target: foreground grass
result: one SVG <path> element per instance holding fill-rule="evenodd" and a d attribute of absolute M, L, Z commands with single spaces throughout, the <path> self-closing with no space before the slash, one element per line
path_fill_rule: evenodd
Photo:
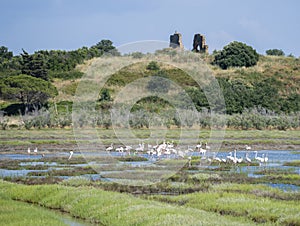
<path fill-rule="evenodd" d="M 22 203 L 6 198 L 1 194 L 0 197 L 0 219 L 1 225 L 11 226 L 26 225 L 36 226 L 47 225 L 55 225 L 60 226 L 67 225 L 53 212 L 48 211 L 43 209 L 39 207 L 36 207 L 31 204 L 26 203 Z"/>
<path fill-rule="evenodd" d="M 5 195 L 12 199 L 34 203 L 48 208 L 52 208 L 67 212 L 74 216 L 96 223 L 107 225 L 219 225 L 221 221 L 223 225 L 252 225 L 246 220 L 236 219 L 232 217 L 222 216 L 216 213 L 210 213 L 199 209 L 195 209 L 188 207 L 175 206 L 155 201 L 144 200 L 131 195 L 105 191 L 89 187 L 80 187 L 78 188 L 59 185 L 51 185 L 33 186 L 21 185 L 0 181 L 0 194 Z"/>
<path fill-rule="evenodd" d="M 260 223 L 276 225 L 300 225 L 300 206 L 298 200 L 281 200 L 280 196 L 287 199 L 292 198 L 292 194 L 285 195 L 280 191 L 260 185 L 248 185 L 226 184 L 216 185 L 214 189 L 210 190 L 210 192 L 202 192 L 177 196 L 171 196 L 155 195 L 147 199 L 152 199 L 167 202 L 191 208 L 204 210 L 210 212 L 215 212 L 224 215 L 228 215 L 245 218 L 254 222 L 252 223 Z"/>

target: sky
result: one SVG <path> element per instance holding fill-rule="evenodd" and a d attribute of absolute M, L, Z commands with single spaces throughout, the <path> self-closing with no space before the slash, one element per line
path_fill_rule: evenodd
<path fill-rule="evenodd" d="M 1 29 L 0 38 L 0 46 L 6 46 L 16 55 L 21 53 L 22 48 L 31 53 L 40 50 L 62 49 L 67 50 L 77 49 L 84 46 L 90 47 L 103 39 L 109 39 L 117 46 L 132 42 L 147 40 L 169 41 L 169 37 L 175 30 L 181 33 L 183 38 L 183 43 L 186 49 L 191 49 L 194 34 L 199 33 L 205 35 L 210 52 L 221 49 L 232 41 L 239 41 L 250 45 L 263 55 L 267 49 L 281 49 L 287 54 L 292 54 L 296 57 L 300 57 L 300 1 L 295 0 L 185 0 L 69 0 L 0 0 L 1 5 L 0 24 Z"/>

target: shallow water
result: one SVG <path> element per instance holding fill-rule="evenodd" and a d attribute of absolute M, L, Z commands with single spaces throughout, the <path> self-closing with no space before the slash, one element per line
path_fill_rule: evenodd
<path fill-rule="evenodd" d="M 280 184 L 272 183 L 266 183 L 264 184 L 270 186 L 274 188 L 278 188 L 286 192 L 291 191 L 296 192 L 300 192 L 300 186 L 295 185 L 291 184 L 286 184 L 278 183 Z"/>
<path fill-rule="evenodd" d="M 239 166 L 231 170 L 240 172 L 247 173 L 249 177 L 255 177 L 257 178 L 265 175 L 256 175 L 255 172 L 263 170 L 265 168 L 274 170 L 278 169 L 283 170 L 292 170 L 292 172 L 300 173 L 300 167 L 295 167 L 283 166 L 284 162 L 289 162 L 295 160 L 300 160 L 300 155 L 294 153 L 298 151 L 288 151 L 290 150 L 282 151 L 266 150 L 258 151 L 258 156 L 262 157 L 262 154 L 268 154 L 269 161 L 266 165 L 258 166 Z M 45 172 L 52 169 L 62 169 L 58 167 L 67 167 L 65 166 L 74 167 L 83 167 L 97 165 L 95 166 L 108 165 L 104 163 L 98 163 L 94 161 L 89 162 L 80 164 L 75 164 L 69 165 L 59 164 L 55 162 L 43 162 L 41 155 L 15 154 L 0 154 L 0 159 L 25 160 L 32 159 L 32 162 L 21 162 L 19 166 L 23 166 L 30 165 L 35 166 L 42 165 L 49 166 L 48 170 L 14 170 L 0 169 L 0 177 L 13 176 L 26 176 L 30 172 Z M 138 156 L 144 157 L 148 158 L 148 161 L 137 161 L 127 162 L 115 161 L 116 165 L 123 166 L 131 166 L 133 171 L 135 168 L 153 166 L 158 167 L 155 163 L 157 159 L 153 158 L 153 157 L 146 154 L 138 154 Z M 114 173 L 125 172 L 123 171 L 112 171 L 108 169 L 102 171 L 97 174 L 82 175 L 92 180 L 115 181 L 118 179 L 116 178 L 105 178 L 106 174 L 116 172 Z M 87 152 L 83 153 L 75 152 L 74 156 L 78 155 L 83 155 L 90 158 L 90 157 L 117 156 L 117 157 L 124 156 L 124 154 L 117 152 Z M 69 155 L 69 153 L 50 154 L 46 156 L 61 157 L 65 157 Z M 226 158 L 229 154 L 229 152 L 219 152 L 216 157 L 222 158 Z M 242 157 L 245 158 L 246 151 L 237 151 L 237 157 L 240 158 Z M 249 158 L 254 160 L 255 154 L 254 150 L 249 152 Z M 213 157 L 213 153 L 207 153 L 207 157 Z M 191 155 L 198 155 L 200 154 L 195 152 L 193 153 L 188 153 Z M 212 169 L 219 166 L 207 166 Z M 60 177 L 64 179 L 70 178 L 69 176 Z M 284 186 L 278 186 L 278 187 L 283 189 Z M 167 157 L 172 159 L 172 156 Z M 164 155 L 162 158 L 166 158 Z M 200 172 L 199 170 L 196 172 Z"/>

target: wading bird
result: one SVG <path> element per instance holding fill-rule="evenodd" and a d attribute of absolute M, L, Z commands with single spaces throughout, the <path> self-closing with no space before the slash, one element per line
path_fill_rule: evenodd
<path fill-rule="evenodd" d="M 247 151 L 251 150 L 251 146 L 247 145 L 245 145 L 245 148 Z"/>
<path fill-rule="evenodd" d="M 113 151 L 114 147 L 113 148 L 113 144 L 112 142 L 110 146 L 106 148 L 106 151 Z"/>
<path fill-rule="evenodd" d="M 249 163 L 250 165 L 252 161 L 251 160 L 249 157 L 249 153 L 247 152 L 245 155 L 245 159 L 249 166 Z"/>
<path fill-rule="evenodd" d="M 31 152 L 30 148 L 28 148 L 27 152 L 30 156 Z"/>
<path fill-rule="evenodd" d="M 68 160 L 70 160 L 71 159 L 73 155 L 73 151 L 70 151 L 70 154 Z"/>

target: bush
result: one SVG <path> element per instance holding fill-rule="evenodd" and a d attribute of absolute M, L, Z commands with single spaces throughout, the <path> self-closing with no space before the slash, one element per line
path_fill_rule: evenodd
<path fill-rule="evenodd" d="M 131 54 L 132 58 L 136 59 L 140 59 L 145 55 L 141 52 L 134 52 L 132 53 Z"/>
<path fill-rule="evenodd" d="M 240 42 L 235 41 L 224 47 L 223 50 L 217 53 L 213 62 L 215 64 L 219 66 L 223 69 L 226 69 L 230 67 L 250 67 L 256 65 L 257 61 L 258 61 L 259 57 L 258 53 L 252 47 Z"/>
<path fill-rule="evenodd" d="M 147 65 L 146 69 L 151 70 L 160 70 L 160 68 L 157 62 L 156 61 L 152 61 Z"/>
<path fill-rule="evenodd" d="M 270 50 L 266 50 L 266 54 L 268 55 L 277 56 L 283 56 L 286 54 L 280 49 L 268 49 Z"/>

